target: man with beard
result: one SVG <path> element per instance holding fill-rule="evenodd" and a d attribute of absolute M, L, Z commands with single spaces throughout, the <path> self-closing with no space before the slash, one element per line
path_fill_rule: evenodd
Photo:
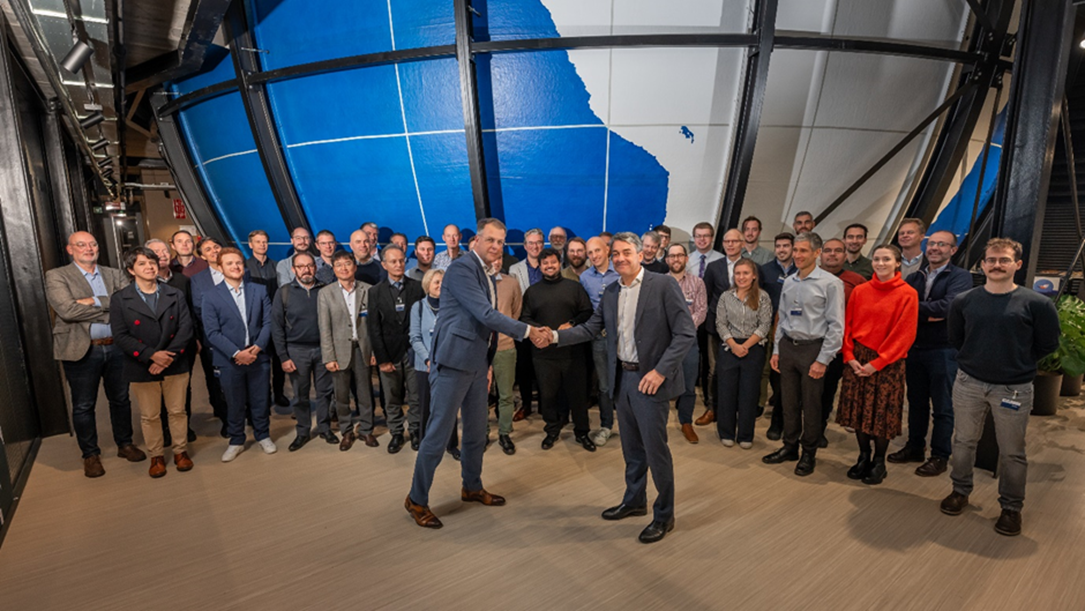
<path fill-rule="evenodd" d="M 567 246 L 566 261 L 567 265 L 562 271 L 562 277 L 579 282 L 580 276 L 588 269 L 589 265 L 587 258 L 587 248 L 586 243 L 582 238 L 574 237 L 568 241 Z"/>

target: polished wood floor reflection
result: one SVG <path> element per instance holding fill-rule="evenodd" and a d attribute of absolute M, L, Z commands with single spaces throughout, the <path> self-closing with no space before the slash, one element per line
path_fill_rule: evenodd
<path fill-rule="evenodd" d="M 516 426 L 517 455 L 505 456 L 495 444 L 485 454 L 486 487 L 509 498 L 505 508 L 461 504 L 457 463 L 446 457 L 438 471 L 430 500 L 446 526 L 438 532 L 417 528 L 402 509 L 416 455 L 409 448 L 394 456 L 386 452 L 388 436 L 382 428 L 379 449 L 358 444 L 346 454 L 318 439 L 294 454 L 285 450 L 293 435 L 290 416 L 275 416 L 272 425 L 280 452 L 267 457 L 253 444 L 231 465 L 218 461 L 226 443 L 216 435 L 217 423 L 201 410 L 194 418 L 200 437 L 191 447 L 196 469 L 152 481 L 146 474 L 148 462 L 132 464 L 115 457 L 104 407 L 98 421 L 107 474 L 96 481 L 83 478 L 76 442 L 70 437 L 46 438 L 0 554 L 0 608 L 11 610 L 74 609 L 725 609 L 1081 609 L 1085 604 L 1085 412 L 1082 400 L 1069 400 L 1056 417 L 1032 417 L 1028 440 L 1030 464 L 1023 536 L 1008 539 L 993 532 L 998 480 L 978 472 L 972 508 L 957 518 L 941 515 L 937 502 L 950 491 L 948 475 L 925 480 L 894 464 L 883 486 L 868 487 L 843 477 L 855 454 L 853 439 L 833 424 L 813 476 L 797 478 L 788 466 L 767 466 L 759 458 L 777 445 L 765 440 L 766 417 L 759 420 L 754 450 L 722 447 L 707 428 L 698 427 L 702 442 L 694 447 L 682 439 L 672 412 L 671 436 L 677 478 L 677 528 L 663 542 L 646 547 L 635 540 L 648 518 L 604 523 L 598 513 L 621 499 L 623 464 L 617 437 L 592 455 L 573 443 L 570 430 L 552 451 L 541 451 L 542 423 L 538 416 Z"/>

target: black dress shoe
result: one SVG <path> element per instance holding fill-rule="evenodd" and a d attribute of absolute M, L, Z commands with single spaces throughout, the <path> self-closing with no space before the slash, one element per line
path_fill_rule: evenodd
<path fill-rule="evenodd" d="M 388 453 L 393 454 L 397 453 L 403 448 L 404 444 L 404 439 L 402 434 L 393 434 L 388 446 Z"/>
<path fill-rule="evenodd" d="M 460 461 L 461 457 L 461 453 L 459 448 L 448 448 L 447 451 L 450 456 L 456 461 Z"/>
<path fill-rule="evenodd" d="M 293 452 L 298 450 L 310 441 L 310 437 L 298 435 L 288 447 L 288 451 Z"/>
<path fill-rule="evenodd" d="M 859 457 L 855 465 L 847 471 L 847 478 L 854 480 L 860 480 L 868 475 L 871 465 L 869 453 L 860 453 Z"/>
<path fill-rule="evenodd" d="M 767 439 L 774 441 L 780 440 L 782 436 L 782 429 L 771 427 L 771 425 L 766 434 Z"/>
<path fill-rule="evenodd" d="M 999 534 L 1007 536 L 1018 536 L 1021 532 L 1021 512 L 1003 509 L 994 527 L 995 531 Z"/>
<path fill-rule="evenodd" d="M 548 450 L 552 448 L 558 439 L 558 435 L 547 435 L 544 439 L 541 444 L 541 448 L 544 450 Z"/>
<path fill-rule="evenodd" d="M 187 432 L 187 440 L 190 444 L 191 443 L 197 440 L 197 435 L 195 431 L 190 428 Z"/>
<path fill-rule="evenodd" d="M 947 469 L 947 459 L 935 456 L 931 456 L 927 461 L 915 470 L 915 474 L 922 477 L 933 477 L 944 473 Z"/>
<path fill-rule="evenodd" d="M 675 521 L 672 519 L 666 522 L 654 521 L 647 526 L 639 535 L 638 540 L 642 543 L 653 543 L 662 540 L 667 533 L 674 529 Z"/>
<path fill-rule="evenodd" d="M 816 462 L 814 454 L 810 453 L 803 453 L 794 471 L 797 476 L 806 476 L 812 474 L 814 470 Z"/>
<path fill-rule="evenodd" d="M 220 436 L 223 438 L 228 438 L 229 436 L 227 432 L 227 428 L 225 423 L 221 425 L 220 432 Z"/>
<path fill-rule="evenodd" d="M 274 402 L 276 406 L 281 407 L 290 407 L 290 400 L 284 395 L 280 395 L 275 397 Z"/>
<path fill-rule="evenodd" d="M 636 507 L 620 504 L 620 505 L 604 510 L 601 515 L 604 520 L 614 521 L 633 516 L 643 516 L 647 514 L 647 506 Z"/>
<path fill-rule="evenodd" d="M 765 410 L 765 406 L 760 404 L 757 408 L 756 412 L 755 419 L 760 417 L 763 416 Z"/>
<path fill-rule="evenodd" d="M 875 458 L 872 463 L 869 473 L 862 479 L 862 483 L 869 485 L 878 485 L 883 481 L 887 474 L 886 466 L 884 459 Z"/>
<path fill-rule="evenodd" d="M 797 450 L 785 446 L 761 459 L 765 464 L 778 464 L 786 462 L 799 460 L 799 454 Z"/>
<path fill-rule="evenodd" d="M 516 448 L 514 443 L 508 435 L 499 435 L 498 442 L 504 453 L 508 455 L 512 455 L 516 453 Z"/>
<path fill-rule="evenodd" d="M 925 460 L 925 448 L 921 447 L 916 447 L 905 445 L 905 447 L 898 451 L 890 454 L 886 457 L 888 462 L 897 464 L 917 462 L 922 464 Z"/>
<path fill-rule="evenodd" d="M 420 445 L 420 439 L 418 435 L 410 435 L 410 446 L 412 450 L 418 452 Z"/>
<path fill-rule="evenodd" d="M 330 432 L 322 433 L 320 436 L 325 440 L 327 444 L 338 444 L 339 440 L 338 436 L 334 432 L 328 431 Z"/>
<path fill-rule="evenodd" d="M 589 439 L 588 435 L 579 435 L 575 437 L 576 442 L 580 444 L 584 449 L 590 452 L 596 452 L 596 445 Z"/>
<path fill-rule="evenodd" d="M 828 447 L 828 441 L 824 434 L 822 434 L 819 439 L 818 442 L 818 447 L 823 449 Z"/>

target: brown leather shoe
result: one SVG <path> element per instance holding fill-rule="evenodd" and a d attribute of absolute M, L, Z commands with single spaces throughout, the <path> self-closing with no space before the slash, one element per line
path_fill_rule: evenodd
<path fill-rule="evenodd" d="M 691 444 L 697 444 L 699 441 L 699 439 L 691 424 L 682 424 L 681 429 L 682 433 L 687 441 Z"/>
<path fill-rule="evenodd" d="M 716 422 L 716 415 L 712 409 L 706 409 L 703 415 L 695 421 L 695 424 L 699 426 L 705 426 L 712 423 Z"/>
<path fill-rule="evenodd" d="M 87 478 L 96 478 L 104 475 L 105 471 L 101 463 L 100 456 L 98 455 L 94 455 L 84 459 L 84 473 Z"/>
<path fill-rule="evenodd" d="M 356 438 L 354 431 L 346 431 L 342 436 L 339 446 L 339 451 L 348 451 L 353 445 Z"/>
<path fill-rule="evenodd" d="M 187 452 L 182 452 L 182 453 L 174 455 L 174 461 L 177 471 L 184 472 L 191 470 L 194 465 Z"/>
<path fill-rule="evenodd" d="M 405 508 L 418 525 L 425 528 L 440 529 L 443 525 L 441 522 L 432 512 L 428 506 L 414 504 L 408 495 L 405 501 Z"/>
<path fill-rule="evenodd" d="M 166 475 L 167 471 L 165 459 L 161 456 L 152 457 L 149 472 L 150 477 L 155 478 L 160 478 Z"/>
<path fill-rule="evenodd" d="M 515 410 L 513 417 L 513 422 L 523 421 L 526 417 L 524 410 L 522 408 Z"/>
<path fill-rule="evenodd" d="M 141 462 L 147 458 L 146 454 L 132 444 L 129 444 L 118 448 L 118 457 L 124 458 L 130 462 Z"/>
<path fill-rule="evenodd" d="M 478 502 L 487 506 L 503 506 L 506 502 L 505 498 L 500 496 L 491 494 L 484 489 L 476 491 L 468 491 L 465 487 L 461 491 L 461 500 L 465 502 Z"/>
<path fill-rule="evenodd" d="M 376 437 L 372 434 L 368 434 L 361 438 L 367 447 L 379 447 L 379 442 Z"/>
<path fill-rule="evenodd" d="M 932 456 L 915 470 L 915 474 L 922 477 L 932 477 L 937 476 L 947 471 L 947 459 L 940 457 Z"/>

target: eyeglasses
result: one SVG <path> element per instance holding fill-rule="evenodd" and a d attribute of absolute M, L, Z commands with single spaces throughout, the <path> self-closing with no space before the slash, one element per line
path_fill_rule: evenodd
<path fill-rule="evenodd" d="M 694 234 L 694 238 L 697 239 L 710 239 L 712 236 L 712 234 Z"/>
<path fill-rule="evenodd" d="M 333 265 L 334 269 L 348 269 L 354 267 L 354 264 L 351 262 L 340 262 Z"/>
<path fill-rule="evenodd" d="M 743 242 L 741 241 L 743 240 L 732 239 L 728 240 L 727 239 L 723 240 L 723 243 L 728 244 L 735 244 Z"/>
<path fill-rule="evenodd" d="M 948 242 L 938 241 L 928 241 L 928 247 L 933 246 L 939 248 L 949 248 L 954 247 L 954 244 Z"/>
<path fill-rule="evenodd" d="M 1011 258 L 1007 257 L 1003 257 L 999 258 L 987 258 L 983 259 L 984 263 L 992 266 L 997 264 L 1005 266 L 1009 266 L 1014 264 L 1015 260 Z"/>
<path fill-rule="evenodd" d="M 81 249 L 86 248 L 97 248 L 98 246 L 97 242 L 77 242 L 72 244 L 73 247 Z"/>
<path fill-rule="evenodd" d="M 669 254 L 665 256 L 665 259 L 684 259 L 689 257 L 685 254 Z"/>
<path fill-rule="evenodd" d="M 311 264 L 297 264 L 293 266 L 296 269 L 315 269 L 315 265 Z"/>

